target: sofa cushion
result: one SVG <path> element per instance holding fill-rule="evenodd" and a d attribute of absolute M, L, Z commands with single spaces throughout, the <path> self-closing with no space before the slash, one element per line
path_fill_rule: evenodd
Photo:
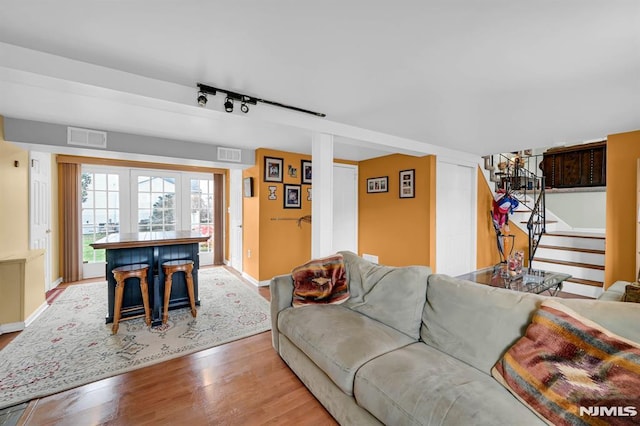
<path fill-rule="evenodd" d="M 309 357 L 315 364 L 325 372 L 330 379 L 348 395 L 353 395 L 353 382 L 356 371 L 365 363 L 376 357 L 416 341 L 404 334 L 368 317 L 346 308 L 342 305 L 308 305 L 298 308 L 290 308 L 281 312 L 278 317 L 278 330 Z"/>
<path fill-rule="evenodd" d="M 618 336 L 594 322 L 587 319 L 557 301 L 549 300 L 544 302 L 536 313 L 524 336 L 514 344 L 492 370 L 494 377 L 542 418 L 556 424 L 577 424 L 597 422 L 638 424 L 640 416 L 619 419 L 619 412 L 593 417 L 579 411 L 579 407 L 640 407 L 640 344 L 631 341 Z"/>
<path fill-rule="evenodd" d="M 344 305 L 394 328 L 417 340 L 420 336 L 421 317 L 426 299 L 427 287 L 427 281 L 431 272 L 430 268 L 423 266 L 391 267 L 378 265 L 365 260 L 353 253 L 344 251 L 339 253 L 344 256 L 351 297 Z"/>
<path fill-rule="evenodd" d="M 369 411 L 383 423 L 390 425 L 504 425 L 513 424 L 524 425 L 543 424 L 538 418 L 492 378 L 460 361 L 420 342 L 383 355 L 364 365 L 356 374 L 354 392 L 358 404 Z"/>
<path fill-rule="evenodd" d="M 349 294 L 343 257 L 342 255 L 337 254 L 330 256 L 312 260 L 292 270 L 292 275 L 294 286 L 292 303 L 294 307 L 298 307 L 308 304 L 339 304 L 344 302 L 349 298 Z"/>
<path fill-rule="evenodd" d="M 537 295 L 498 288 L 450 277 L 445 275 L 434 274 L 429 277 L 429 284 L 427 292 L 427 303 L 424 310 L 421 337 L 426 343 L 467 363 L 489 375 L 494 364 L 512 344 L 524 334 L 533 314 L 546 297 Z"/>

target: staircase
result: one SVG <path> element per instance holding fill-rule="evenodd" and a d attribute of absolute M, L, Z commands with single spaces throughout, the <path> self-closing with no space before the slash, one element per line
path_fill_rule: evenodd
<path fill-rule="evenodd" d="M 562 291 L 596 298 L 603 292 L 605 255 L 605 234 L 564 231 L 553 231 L 543 235 L 533 260 L 535 268 L 570 274 L 572 278 L 565 281 Z"/>
<path fill-rule="evenodd" d="M 485 169 L 490 172 L 489 180 L 496 183 L 496 190 L 506 190 L 515 195 L 521 203 L 518 209 L 511 216 L 510 221 L 529 234 L 529 264 L 532 268 L 570 274 L 572 278 L 565 281 L 562 291 L 595 298 L 603 292 L 605 240 L 604 234 L 579 232 L 573 232 L 568 225 L 545 208 L 544 177 L 537 175 L 538 165 L 542 159 L 542 155 L 514 159 L 502 154 L 493 156 L 485 157 Z"/>

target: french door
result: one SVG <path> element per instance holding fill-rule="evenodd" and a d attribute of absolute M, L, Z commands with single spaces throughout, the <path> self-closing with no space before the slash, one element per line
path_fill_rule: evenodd
<path fill-rule="evenodd" d="M 205 174 L 146 169 L 135 169 L 112 167 L 108 169 L 98 166 L 83 166 L 82 176 L 83 190 L 82 210 L 83 260 L 83 277 L 88 278 L 104 275 L 105 256 L 103 250 L 93 250 L 89 244 L 111 233 L 150 232 L 190 230 L 199 232 L 204 235 L 214 236 L 214 184 L 213 175 Z M 200 245 L 200 265 L 213 264 L 213 243 L 211 238 Z M 223 235 L 222 228 L 219 235 Z"/>

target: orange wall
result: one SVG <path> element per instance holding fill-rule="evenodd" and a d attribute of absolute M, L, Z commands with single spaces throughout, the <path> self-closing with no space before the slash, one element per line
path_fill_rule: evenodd
<path fill-rule="evenodd" d="M 301 185 L 300 170 L 301 160 L 310 160 L 310 156 L 299 154 L 258 148 L 256 152 L 256 166 L 244 171 L 243 177 L 254 176 L 255 198 L 244 198 L 243 207 L 244 220 L 249 222 L 243 230 L 243 268 L 246 273 L 259 281 L 269 280 L 276 275 L 289 273 L 293 268 L 308 261 L 311 255 L 311 224 L 303 221 L 299 228 L 296 220 L 272 220 L 276 219 L 295 219 L 311 214 L 311 201 L 307 200 L 307 190 L 311 185 Z M 264 156 L 283 158 L 283 183 L 264 182 Z M 301 186 L 301 209 L 284 209 L 283 197 L 285 184 L 297 184 Z M 269 186 L 276 186 L 276 200 L 268 200 Z M 288 174 L 289 165 L 297 169 L 297 176 L 293 177 Z M 251 250 L 251 258 L 248 258 L 247 250 Z"/>
<path fill-rule="evenodd" d="M 607 165 L 606 228 L 605 273 L 605 289 L 617 280 L 632 281 L 637 280 L 636 261 L 636 208 L 637 162 L 640 155 L 640 131 L 609 135 L 607 141 Z"/>
<path fill-rule="evenodd" d="M 497 247 L 496 234 L 489 213 L 492 209 L 493 194 L 480 168 L 478 166 L 478 178 L 477 191 L 478 195 L 477 228 L 477 268 L 480 269 L 494 265 L 501 261 Z M 514 224 L 511 224 L 511 217 L 510 220 L 510 234 L 515 235 L 515 243 L 514 252 L 521 249 L 525 254 L 525 263 L 528 263 L 528 234 L 523 231 Z M 507 256 L 511 249 L 510 244 L 511 239 L 507 238 L 505 244 L 505 253 Z"/>
<path fill-rule="evenodd" d="M 381 264 L 397 266 L 416 265 L 426 265 L 435 268 L 435 156 L 415 157 L 398 154 L 385 156 L 359 162 L 359 186 L 358 190 L 359 216 L 359 253 L 377 255 Z M 399 199 L 399 171 L 415 168 L 415 198 Z M 388 176 L 389 192 L 379 193 L 367 193 L 367 178 Z"/>

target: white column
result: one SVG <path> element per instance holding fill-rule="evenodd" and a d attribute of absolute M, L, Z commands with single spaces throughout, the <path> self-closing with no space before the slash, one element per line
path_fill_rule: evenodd
<path fill-rule="evenodd" d="M 312 140 L 312 251 L 312 258 L 317 258 L 327 256 L 333 253 L 333 135 L 320 133 L 314 133 Z"/>

